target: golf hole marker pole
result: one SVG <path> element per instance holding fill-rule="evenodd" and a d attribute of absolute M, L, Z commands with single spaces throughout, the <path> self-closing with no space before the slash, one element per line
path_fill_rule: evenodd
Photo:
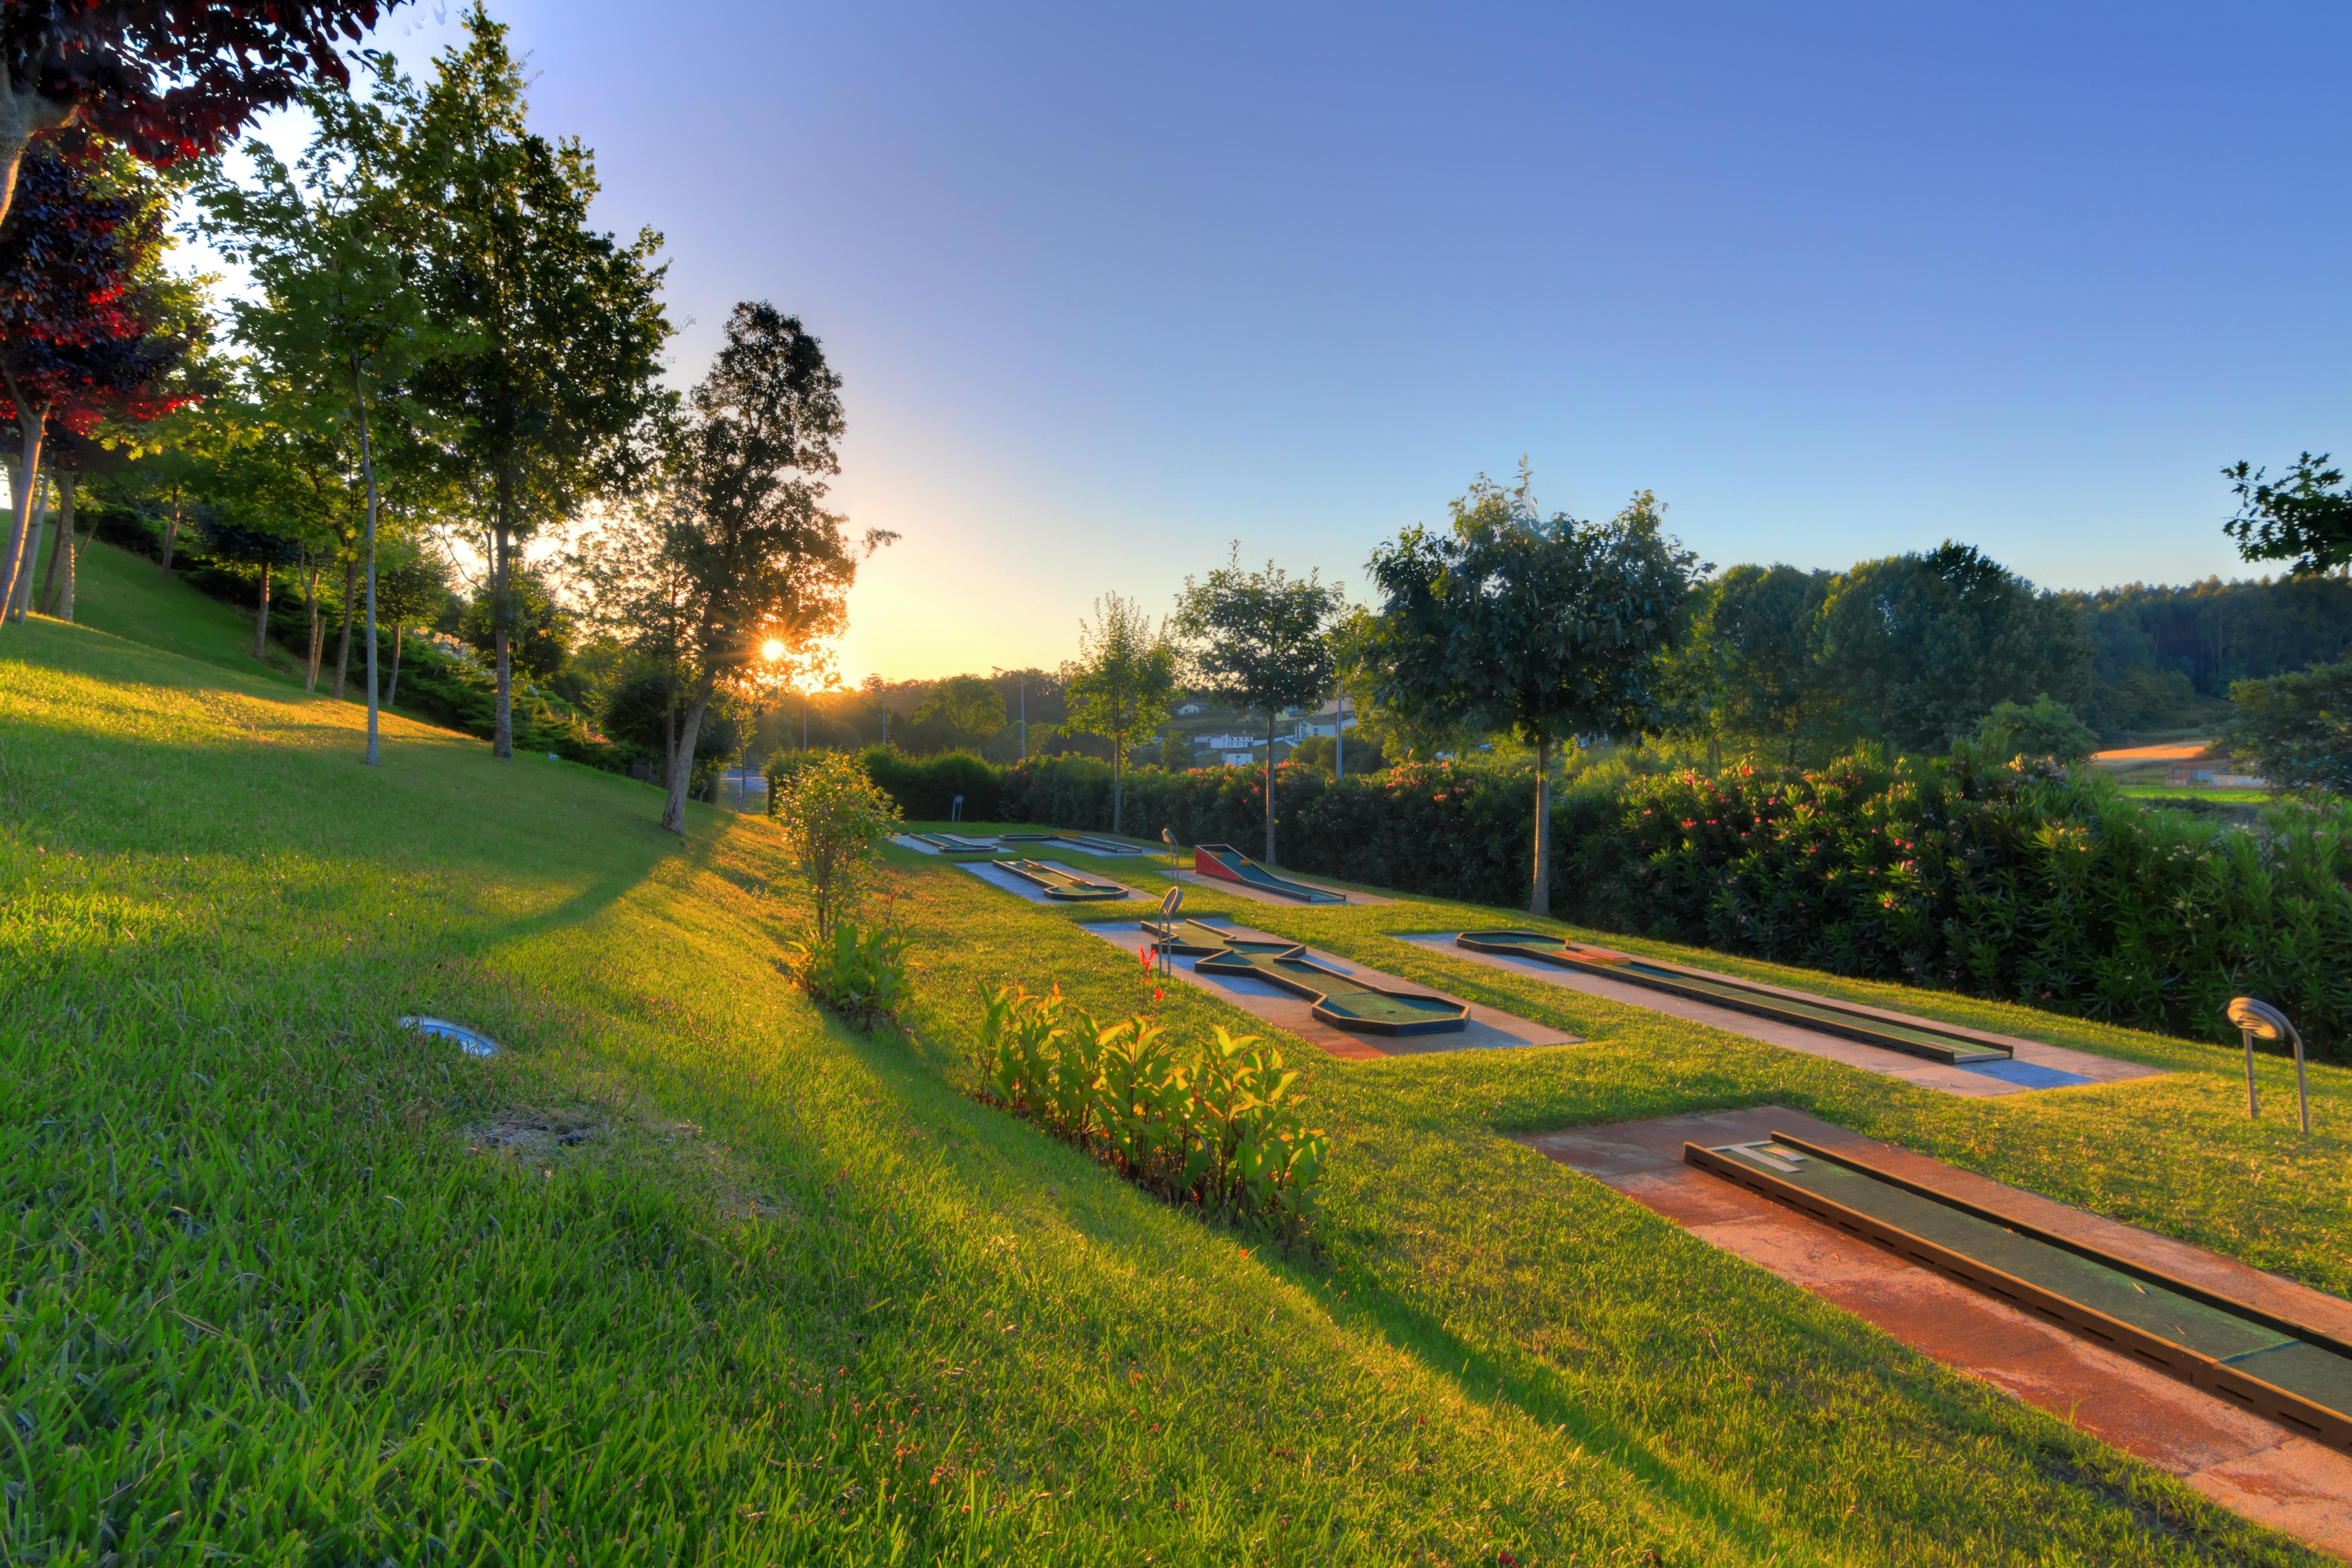
<path fill-rule="evenodd" d="M 2241 1029 L 2245 1053 L 2249 1118 L 2258 1117 L 2259 1110 L 2254 1070 L 2254 1041 L 2258 1039 L 2292 1042 L 2297 1078 L 2300 1129 L 2307 1134 L 2310 1129 L 2304 1046 L 2298 1032 L 2285 1015 L 2274 1006 L 2253 997 L 2239 996 L 2230 1002 L 2225 1012 L 2231 1022 Z"/>
<path fill-rule="evenodd" d="M 1180 887 L 1171 887 L 1163 896 L 1159 907 L 1161 931 L 1151 939 L 1158 971 L 1163 974 L 1172 974 L 1172 952 L 1175 919 L 1183 902 L 1183 889 Z"/>

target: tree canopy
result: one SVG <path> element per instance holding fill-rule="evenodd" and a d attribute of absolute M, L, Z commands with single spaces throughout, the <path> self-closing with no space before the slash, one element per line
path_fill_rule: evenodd
<path fill-rule="evenodd" d="M 2248 561 L 2288 560 L 2292 574 L 2312 576 L 2332 574 L 2352 575 L 2352 489 L 2346 488 L 2344 471 L 2330 465 L 2330 455 L 2305 452 L 2276 482 L 2243 460 L 2223 469 L 2241 502 L 2239 510 L 2223 527 L 2238 543 L 2242 556 Z"/>
<path fill-rule="evenodd" d="M 1385 601 L 1363 658 L 1374 672 L 1375 698 L 1409 718 L 1514 732 L 1537 749 L 1537 812 L 1530 912 L 1548 914 L 1549 866 L 1549 752 L 1556 741 L 1584 735 L 1630 737 L 1659 731 L 1669 716 L 1661 663 L 1684 632 L 1689 584 L 1699 568 L 1696 556 L 1664 531 L 1662 509 L 1646 490 L 1607 523 L 1582 522 L 1563 512 L 1544 519 L 1538 509 L 1526 466 L 1508 489 L 1482 475 L 1450 507 L 1453 526 L 1442 534 L 1417 524 L 1373 552 L 1369 569 Z"/>
<path fill-rule="evenodd" d="M 1165 632 L 1133 601 L 1110 593 L 1097 599 L 1093 621 L 1080 624 L 1080 656 L 1066 684 L 1070 727 L 1110 741 L 1114 773 L 1113 833 L 1123 831 L 1123 772 L 1130 746 L 1168 717 L 1176 693 L 1177 655 Z"/>
<path fill-rule="evenodd" d="M 1265 862 L 1276 861 L 1275 732 L 1283 708 L 1318 704 L 1332 687 L 1337 668 L 1328 628 L 1344 605 L 1339 588 L 1321 583 L 1318 571 L 1295 578 L 1270 562 L 1262 571 L 1243 568 L 1236 541 L 1226 563 L 1199 581 L 1188 575 L 1170 626 L 1188 684 L 1236 707 L 1263 712 L 1269 743 L 1265 782 Z"/>

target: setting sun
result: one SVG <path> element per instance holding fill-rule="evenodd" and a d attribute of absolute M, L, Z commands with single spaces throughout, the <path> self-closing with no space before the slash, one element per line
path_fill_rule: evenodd
<path fill-rule="evenodd" d="M 761 644 L 761 654 L 762 658 L 770 662 L 773 662 L 782 658 L 786 651 L 785 644 L 780 640 L 772 638 Z"/>

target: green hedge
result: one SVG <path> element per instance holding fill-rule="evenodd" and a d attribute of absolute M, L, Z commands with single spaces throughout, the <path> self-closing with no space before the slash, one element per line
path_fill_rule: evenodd
<path fill-rule="evenodd" d="M 2351 809 L 2273 808 L 2252 830 L 2149 806 L 2094 774 L 1969 759 L 1892 761 L 1867 750 L 1813 773 L 1738 771 L 1649 776 L 1609 788 L 1572 785 L 1556 796 L 1552 908 L 1575 922 L 1860 976 L 1903 980 L 2192 1037 L 2232 1038 L 2221 1010 L 2232 994 L 2257 994 L 2287 1010 L 2315 1051 L 2352 1055 Z M 1509 908 L 1526 904 L 1533 792 L 1525 769 L 1418 763 L 1343 781 L 1289 764 L 1276 770 L 1279 861 L 1304 873 Z M 967 816 L 1102 831 L 1111 825 L 1109 766 L 1062 757 L 995 770 L 970 756 L 916 762 L 876 750 L 866 766 L 911 816 L 943 817 L 950 781 L 967 796 Z M 1264 768 L 1129 772 L 1123 825 L 1138 837 L 1171 828 L 1182 844 L 1226 840 L 1254 854 L 1263 842 Z"/>

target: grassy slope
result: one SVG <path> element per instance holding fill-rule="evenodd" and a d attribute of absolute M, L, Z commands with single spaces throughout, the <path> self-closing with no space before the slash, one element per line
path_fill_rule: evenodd
<path fill-rule="evenodd" d="M 249 606 L 242 613 L 159 573 L 153 562 L 113 545 L 93 542 L 86 545 L 77 563 L 76 620 L 80 624 L 222 668 L 299 683 L 299 676 L 293 656 L 272 644 L 267 667 L 251 657 L 254 623 Z M 290 581 L 273 584 L 274 593 L 296 592 Z"/>
<path fill-rule="evenodd" d="M 1462 916 L 1422 900 L 1338 913 L 1230 904 L 1237 915 L 1593 1035 L 1588 1046 L 1342 1067 L 1298 1051 L 1339 1135 L 1321 1266 L 1265 1257 L 1163 1207 L 955 1091 L 975 980 L 1054 977 L 1106 1010 L 1139 997 L 1127 961 L 1060 911 L 1018 903 L 946 865 L 895 856 L 894 889 L 922 935 L 911 1036 L 866 1041 L 814 1015 L 772 970 L 773 940 L 788 922 L 764 823 L 700 809 L 683 849 L 651 828 L 652 791 L 563 763 L 491 763 L 478 743 L 394 720 L 382 773 L 356 766 L 355 710 L 38 621 L 0 644 L 0 1173 L 12 1245 L 6 1314 L 8 1555 L 420 1557 L 437 1540 L 458 1560 L 1400 1562 L 1832 1563 L 2294 1562 L 2304 1557 L 2092 1441 L 1906 1352 L 1849 1319 L 1494 1132 L 1776 1098 L 2342 1287 L 2347 1145 L 2231 1120 L 2225 1054 L 2082 1025 L 2049 1032 L 2181 1066 L 2176 1079 L 2019 1100 L 1962 1103 L 1391 942 Z M 484 1153 L 483 1124 L 520 1106 L 594 1135 L 536 1160 Z M 478 1063 L 395 1031 L 402 1011 L 463 1017 L 514 1047 Z M 1161 1010 L 1180 1025 L 1249 1021 L 1181 986 Z M 2322 1127 L 2352 1112 L 2342 1073 L 2320 1071 Z M 1945 1015 L 2020 1028 L 2010 1010 L 1937 998 Z M 2248 1174 L 2282 1199 L 2256 1238 Z"/>

